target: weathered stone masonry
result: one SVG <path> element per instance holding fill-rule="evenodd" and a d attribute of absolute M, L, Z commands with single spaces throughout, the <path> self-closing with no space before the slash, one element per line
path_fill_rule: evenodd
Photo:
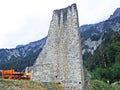
<path fill-rule="evenodd" d="M 76 4 L 72 4 L 72 5 L 66 8 L 60 9 L 61 10 L 56 10 L 53 12 L 53 16 L 51 21 L 49 29 L 48 36 L 46 43 L 42 51 L 39 55 L 33 67 L 33 71 L 31 79 L 35 81 L 48 82 L 54 81 L 61 82 L 65 88 L 67 90 L 83 90 L 84 81 L 83 68 L 83 62 L 82 60 L 81 49 L 80 34 L 79 29 L 78 14 Z"/>

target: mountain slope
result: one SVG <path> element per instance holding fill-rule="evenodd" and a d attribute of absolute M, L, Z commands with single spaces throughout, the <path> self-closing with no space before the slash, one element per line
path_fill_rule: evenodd
<path fill-rule="evenodd" d="M 84 54 L 84 61 L 85 59 L 84 63 L 85 67 L 90 71 L 91 71 L 94 79 L 100 79 L 98 80 L 108 81 L 108 79 L 110 83 L 112 82 L 119 81 L 120 75 L 120 71 L 119 73 L 120 67 L 120 33 L 111 31 L 111 33 L 108 33 L 105 37 L 105 39 L 94 52 L 92 55 L 89 53 L 88 52 L 85 56 Z"/>
<path fill-rule="evenodd" d="M 97 79 L 105 81 L 109 81 L 111 83 L 119 80 L 120 76 L 120 71 L 119 73 L 120 65 L 120 13 L 119 15 L 115 13 L 114 12 L 115 16 L 110 17 L 108 20 L 104 21 L 104 22 L 101 34 L 102 38 L 101 37 L 102 42 L 98 45 L 96 49 L 91 53 L 90 50 L 84 53 L 83 57 L 84 61 L 84 65 L 90 72 L 91 70 L 91 73 L 93 77 L 93 79 Z M 94 41 L 91 40 L 91 38 L 88 38 L 92 41 L 88 44 L 90 47 L 90 43 Z M 91 32 L 87 34 L 93 36 L 90 34 Z M 100 35 L 100 32 L 98 32 L 98 35 Z M 117 8 L 117 12 L 118 14 L 118 10 Z M 96 32 L 92 32 L 93 35 L 93 33 L 94 33 Z M 98 42 L 97 39 L 96 42 Z M 95 30 L 97 30 L 96 28 Z M 83 33 L 85 33 L 84 31 Z M 89 50 L 89 47 L 88 48 Z M 91 50 L 92 52 L 92 49 Z"/>
<path fill-rule="evenodd" d="M 111 15 L 109 19 L 105 21 L 95 24 L 91 24 L 84 27 L 84 29 L 82 25 L 81 27 L 81 31 L 82 45 L 82 51 L 83 49 L 82 53 L 85 53 L 86 51 L 92 53 L 96 50 L 98 46 L 102 43 L 105 38 L 106 37 L 104 37 L 106 33 L 108 33 L 112 31 L 116 32 L 120 32 L 120 8 L 119 8 L 113 13 L 115 14 Z"/>
<path fill-rule="evenodd" d="M 38 55 L 42 49 L 46 41 L 46 38 L 48 37 L 43 38 L 43 39 L 38 41 L 32 42 L 24 46 L 22 46 L 12 49 L 0 49 L 0 69 L 9 69 L 13 68 L 18 71 L 22 71 L 23 70 L 28 66 L 32 66 Z"/>
<path fill-rule="evenodd" d="M 118 31 L 119 33 L 120 29 L 120 8 L 117 8 L 113 14 L 114 15 L 111 15 L 109 19 L 105 21 L 95 24 L 85 25 L 80 27 L 81 31 L 82 45 L 82 51 L 83 49 L 82 53 L 84 54 L 85 52 L 89 52 L 93 54 L 93 53 L 102 42 L 105 38 L 104 39 L 105 34 L 110 32 L 111 31 L 116 31 L 114 32 Z"/>
<path fill-rule="evenodd" d="M 109 19 L 112 19 L 120 16 L 120 8 L 117 8 L 113 14 L 114 15 L 111 15 Z"/>

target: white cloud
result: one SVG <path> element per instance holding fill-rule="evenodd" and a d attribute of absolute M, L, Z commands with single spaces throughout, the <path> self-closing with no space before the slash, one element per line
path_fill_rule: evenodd
<path fill-rule="evenodd" d="M 76 2 L 77 3 L 79 15 L 80 25 L 84 24 L 88 24 L 98 22 L 104 20 L 108 18 L 110 14 L 112 14 L 116 8 L 120 6 L 120 0 L 0 0 L 0 39 L 1 37 L 0 44 L 0 48 L 12 48 L 19 44 L 26 44 L 32 41 L 38 40 L 46 36 L 49 28 L 50 21 L 52 17 L 52 13 L 54 9 L 58 9 L 63 8 L 71 4 Z"/>

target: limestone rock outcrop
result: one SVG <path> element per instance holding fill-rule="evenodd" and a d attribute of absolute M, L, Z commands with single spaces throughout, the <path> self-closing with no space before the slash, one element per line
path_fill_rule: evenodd
<path fill-rule="evenodd" d="M 31 80 L 43 82 L 49 82 L 53 81 L 60 82 L 65 88 L 65 90 L 83 90 L 84 81 L 83 68 L 83 62 L 82 60 L 81 49 L 80 34 L 79 29 L 78 14 L 76 4 L 72 4 L 72 5 L 62 9 L 58 10 L 54 10 L 52 19 L 50 25 L 49 29 L 48 36 L 46 43 L 33 66 L 32 75 Z"/>

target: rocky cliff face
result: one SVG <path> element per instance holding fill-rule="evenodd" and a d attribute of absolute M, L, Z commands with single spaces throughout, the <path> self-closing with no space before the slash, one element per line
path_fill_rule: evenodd
<path fill-rule="evenodd" d="M 66 90 L 83 90 L 83 81 L 84 77 L 83 72 L 83 65 L 81 52 L 80 35 L 79 29 L 78 16 L 76 4 L 74 4 L 66 8 L 58 10 L 55 10 L 53 13 L 52 21 L 51 21 L 47 40 L 45 46 L 44 46 L 42 51 L 39 55 L 33 67 L 33 71 L 31 79 L 37 81 L 45 82 L 56 81 L 60 82 L 64 85 L 65 89 Z"/>
<path fill-rule="evenodd" d="M 120 16 L 120 8 L 117 8 L 113 14 L 114 15 L 111 15 L 109 19 L 112 19 L 117 17 Z"/>
<path fill-rule="evenodd" d="M 82 47 L 82 54 L 85 54 L 83 53 L 88 52 L 93 54 L 93 53 L 97 48 L 105 39 L 106 33 L 110 33 L 111 31 L 116 32 L 120 32 L 120 8 L 117 8 L 113 14 L 113 15 L 110 16 L 110 18 L 102 22 L 95 24 L 85 25 L 80 27 L 81 31 Z"/>

